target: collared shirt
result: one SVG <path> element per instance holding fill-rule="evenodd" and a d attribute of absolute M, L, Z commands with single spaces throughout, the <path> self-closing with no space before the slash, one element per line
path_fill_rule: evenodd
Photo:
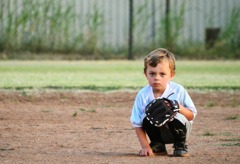
<path fill-rule="evenodd" d="M 155 99 L 154 96 L 152 87 L 150 85 L 146 85 L 148 86 L 143 87 L 138 93 L 135 99 L 135 101 L 132 109 L 132 113 L 130 118 L 131 124 L 132 122 L 133 127 L 142 127 L 142 122 L 145 116 L 145 109 L 148 104 L 154 99 Z M 191 98 L 187 92 L 184 88 L 184 87 L 179 84 L 175 83 L 170 81 L 167 85 L 167 86 L 164 92 L 161 97 L 162 98 L 167 98 L 171 100 L 177 100 L 179 104 L 192 111 L 194 115 L 194 119 L 197 114 L 197 111 L 195 106 Z M 193 123 L 193 120 L 189 122 Z"/>

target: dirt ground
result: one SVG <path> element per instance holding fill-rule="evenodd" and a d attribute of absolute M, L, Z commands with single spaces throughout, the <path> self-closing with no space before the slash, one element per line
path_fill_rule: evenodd
<path fill-rule="evenodd" d="M 190 157 L 182 158 L 171 156 L 173 152 L 172 145 L 167 145 L 168 156 L 140 157 L 137 155 L 140 149 L 140 145 L 136 137 L 135 132 L 129 120 L 134 99 L 137 91 L 120 91 L 104 92 L 80 91 L 0 91 L 0 163 L 161 163 L 159 162 L 169 163 L 239 163 L 240 159 L 240 93 L 237 91 L 214 92 L 192 91 L 189 92 L 198 110 L 198 114 L 194 122 L 193 130 L 188 143 Z"/>

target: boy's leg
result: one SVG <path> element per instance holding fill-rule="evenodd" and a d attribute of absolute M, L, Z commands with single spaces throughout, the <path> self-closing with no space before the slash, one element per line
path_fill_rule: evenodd
<path fill-rule="evenodd" d="M 176 122 L 178 122 L 176 126 L 178 126 L 181 125 L 179 126 L 184 125 L 186 128 L 186 140 L 188 140 L 192 129 L 192 124 L 187 120 L 185 116 L 179 113 L 176 114 L 178 115 L 176 115 L 174 120 L 179 120 Z M 181 128 L 185 129 L 184 127 Z M 171 122 L 170 123 L 171 125 Z M 179 125 L 178 124 L 179 122 Z M 180 124 L 181 123 L 183 124 Z"/>
<path fill-rule="evenodd" d="M 173 155 L 176 156 L 180 156 L 185 157 L 183 156 L 188 156 L 188 153 L 186 145 L 185 146 L 186 141 L 189 137 L 191 130 L 191 124 L 183 115 L 178 113 L 173 121 L 172 121 L 168 123 L 169 129 L 174 137 L 174 151 Z"/>
<path fill-rule="evenodd" d="M 175 138 L 183 137 L 181 136 L 177 136 L 172 133 L 175 132 L 169 128 L 173 129 L 174 125 L 172 125 L 176 122 L 177 122 L 175 126 L 179 126 L 178 124 L 182 125 L 186 125 L 185 126 L 181 128 L 185 129 L 186 126 L 186 130 L 185 140 L 188 140 L 192 127 L 191 123 L 186 119 L 186 117 L 181 114 L 177 114 L 174 120 L 176 119 L 179 121 L 174 121 L 172 124 L 171 122 L 159 128 L 160 127 L 156 127 L 151 124 L 146 120 L 143 121 L 144 128 L 148 135 L 151 141 L 157 141 L 161 142 L 165 144 L 169 144 L 174 143 L 176 139 Z M 182 124 L 179 123 L 181 122 Z M 170 123 L 170 127 L 169 126 Z"/>
<path fill-rule="evenodd" d="M 156 127 L 149 123 L 150 122 L 146 119 L 143 120 L 143 128 L 146 132 L 151 141 L 150 147 L 151 146 L 155 144 L 158 145 L 159 142 L 162 146 L 162 150 L 166 150 L 165 144 L 175 143 L 174 144 L 174 149 L 175 147 L 174 154 L 176 156 L 188 156 L 187 148 L 185 144 L 186 141 L 189 137 L 192 127 L 191 123 L 186 119 L 186 117 L 179 113 L 178 113 L 173 121 L 161 127 Z"/>
<path fill-rule="evenodd" d="M 161 129 L 157 127 L 156 127 L 149 123 L 149 121 L 145 118 L 143 121 L 143 128 L 146 132 L 151 142 L 150 145 L 153 151 L 153 153 L 156 153 L 160 155 L 166 155 L 167 153 L 166 149 L 165 144 L 162 139 L 161 134 Z"/>

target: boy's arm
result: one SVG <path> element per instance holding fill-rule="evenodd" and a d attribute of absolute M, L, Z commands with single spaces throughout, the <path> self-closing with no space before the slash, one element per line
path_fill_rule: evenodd
<path fill-rule="evenodd" d="M 135 130 L 136 133 L 139 141 L 142 147 L 142 148 L 139 153 L 139 155 L 144 156 L 153 156 L 153 153 L 151 148 L 148 142 L 145 131 L 140 127 L 136 127 Z"/>
<path fill-rule="evenodd" d="M 180 113 L 184 115 L 188 120 L 189 121 L 193 120 L 194 116 L 192 111 L 186 108 L 181 105 L 179 105 L 179 110 L 180 108 L 179 113 Z"/>

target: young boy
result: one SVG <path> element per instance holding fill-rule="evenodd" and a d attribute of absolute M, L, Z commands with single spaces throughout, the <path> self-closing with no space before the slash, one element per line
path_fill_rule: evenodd
<path fill-rule="evenodd" d="M 189 155 L 188 154 L 186 143 L 191 131 L 192 127 L 193 120 L 197 114 L 197 111 L 194 104 L 186 90 L 180 85 L 176 83 L 169 81 L 174 77 L 175 73 L 175 58 L 173 54 L 167 50 L 162 48 L 160 48 L 151 52 L 145 57 L 144 62 L 144 72 L 145 76 L 148 81 L 149 85 L 142 88 L 138 93 L 135 100 L 132 110 L 131 118 L 130 119 L 142 148 L 139 153 L 140 156 L 165 155 L 167 154 L 165 144 L 173 143 L 174 153 L 173 151 L 173 156 L 185 157 Z M 179 112 L 175 115 L 174 120 L 168 123 L 161 127 L 156 127 L 148 122 L 148 121 L 145 117 L 145 109 L 148 104 L 154 99 L 159 97 L 166 98 L 172 100 L 176 100 L 179 104 Z M 151 142 L 149 143 L 146 134 L 147 134 Z"/>

